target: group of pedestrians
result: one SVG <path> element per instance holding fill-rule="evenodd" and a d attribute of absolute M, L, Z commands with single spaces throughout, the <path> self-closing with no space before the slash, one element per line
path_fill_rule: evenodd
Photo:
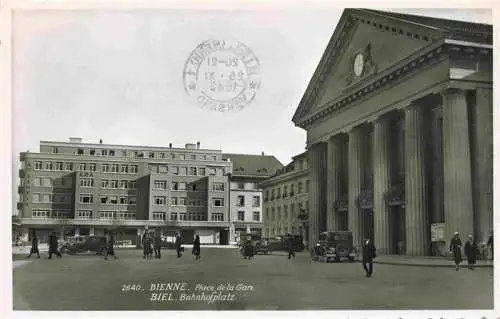
<path fill-rule="evenodd" d="M 479 255 L 479 250 L 477 245 L 472 235 L 468 235 L 468 237 L 463 247 L 463 251 L 467 260 L 468 269 L 473 270 L 477 260 L 477 256 Z M 453 256 L 456 271 L 460 270 L 460 264 L 463 260 L 462 255 L 462 241 L 458 232 L 455 232 L 450 244 L 449 250 Z M 493 233 L 490 233 L 486 246 L 487 247 L 491 247 L 491 257 L 493 261 Z"/>
<path fill-rule="evenodd" d="M 62 255 L 59 250 L 58 244 L 58 240 L 57 236 L 55 232 L 52 232 L 49 236 L 48 241 L 49 245 L 48 256 L 49 254 L 48 259 L 52 259 L 52 255 L 56 255 L 56 258 L 62 258 Z M 40 258 L 39 247 L 39 241 L 36 235 L 37 234 L 33 234 L 31 244 L 30 254 L 26 257 L 29 258 L 34 254 L 36 254 L 38 259 Z"/>
<path fill-rule="evenodd" d="M 143 259 L 152 259 L 153 251 L 156 259 L 161 259 L 161 254 L 162 240 L 161 235 L 158 231 L 156 234 L 153 232 L 145 232 L 142 239 L 143 255 Z M 192 254 L 194 255 L 196 260 L 201 259 L 201 248 L 200 239 L 199 235 L 196 235 L 193 244 Z M 175 239 L 175 246 L 176 250 L 177 258 L 181 258 L 184 250 L 182 246 L 182 241 L 181 237 L 179 233 L 177 233 Z"/>

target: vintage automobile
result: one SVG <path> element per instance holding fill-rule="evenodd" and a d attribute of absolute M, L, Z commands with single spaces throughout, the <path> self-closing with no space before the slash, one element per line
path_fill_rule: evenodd
<path fill-rule="evenodd" d="M 352 232 L 344 231 L 337 231 L 333 232 L 320 232 L 318 244 L 311 250 L 311 257 L 313 261 L 321 261 L 330 262 L 334 261 L 338 262 L 343 259 L 347 259 L 352 262 L 354 261 L 357 256 L 357 252 L 353 245 L 353 239 Z"/>
<path fill-rule="evenodd" d="M 106 242 L 106 236 L 74 236 L 76 237 L 69 238 L 60 248 L 61 253 L 71 254 L 86 253 L 95 253 L 99 255 L 104 254 Z"/>
<path fill-rule="evenodd" d="M 262 239 L 255 242 L 254 253 L 257 254 L 263 254 L 267 255 L 269 252 L 269 240 L 267 239 Z"/>
<path fill-rule="evenodd" d="M 302 237 L 297 235 L 285 235 L 283 236 L 279 236 L 267 239 L 267 252 L 269 253 L 275 251 L 288 251 L 288 245 L 290 238 L 294 246 L 294 251 L 297 252 L 303 251 L 305 248 L 302 241 Z"/>

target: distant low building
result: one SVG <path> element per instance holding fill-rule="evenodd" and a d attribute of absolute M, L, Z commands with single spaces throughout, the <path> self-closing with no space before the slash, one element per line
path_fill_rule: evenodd
<path fill-rule="evenodd" d="M 295 235 L 302 235 L 306 238 L 305 234 L 306 230 L 305 226 L 300 218 L 301 213 L 306 215 L 309 210 L 309 161 L 307 153 L 305 152 L 294 157 L 291 163 L 281 169 L 273 176 L 260 183 L 264 193 L 264 237 L 271 237 L 283 235 L 289 233 Z"/>
<path fill-rule="evenodd" d="M 230 241 L 234 244 L 238 242 L 240 238 L 240 234 L 249 232 L 258 233 L 262 233 L 263 223 L 263 205 L 262 200 L 263 194 L 261 189 L 259 183 L 273 175 L 284 166 L 273 156 L 262 154 L 260 155 L 234 154 L 223 154 L 223 159 L 232 163 L 233 170 L 230 176 L 230 201 L 229 205 L 231 225 L 231 234 L 234 230 L 234 234 Z"/>

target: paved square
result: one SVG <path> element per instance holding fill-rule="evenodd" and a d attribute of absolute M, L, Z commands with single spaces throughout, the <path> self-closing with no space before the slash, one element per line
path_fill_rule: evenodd
<path fill-rule="evenodd" d="M 483 268 L 472 271 L 464 268 L 457 272 L 451 268 L 441 268 L 376 265 L 374 277 L 365 279 L 360 263 L 340 263 L 328 264 L 309 261 L 308 253 L 300 253 L 295 260 L 289 260 L 282 254 L 259 256 L 249 261 L 242 258 L 236 249 L 202 249 L 202 260 L 195 261 L 188 248 L 183 258 L 177 259 L 174 251 L 164 251 L 162 260 L 143 260 L 141 250 L 117 250 L 118 260 L 105 260 L 97 256 L 66 256 L 62 259 L 47 260 L 47 254 L 42 252 L 42 258 L 14 269 L 14 310 L 225 310 L 274 310 L 329 309 L 336 310 L 359 309 L 491 309 L 493 305 L 493 269 Z M 150 301 L 152 293 L 149 289 L 152 283 L 184 283 L 190 291 L 155 291 L 155 293 L 166 293 L 163 298 L 179 299 L 181 294 L 192 295 L 197 284 L 210 285 L 244 285 L 245 291 L 223 291 L 223 294 L 234 294 L 234 300 L 209 303 L 202 301 L 182 301 L 176 300 Z M 139 284 L 144 291 L 122 291 L 122 286 L 128 284 Z M 205 296 L 211 295 L 210 291 L 204 291 Z M 15 259 L 25 260 L 23 256 Z"/>

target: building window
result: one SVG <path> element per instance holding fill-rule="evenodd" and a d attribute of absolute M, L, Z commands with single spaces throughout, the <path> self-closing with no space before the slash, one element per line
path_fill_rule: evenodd
<path fill-rule="evenodd" d="M 216 172 L 215 168 L 208 168 L 208 175 L 216 175 Z"/>
<path fill-rule="evenodd" d="M 101 180 L 101 188 L 109 188 L 110 185 L 109 180 Z"/>
<path fill-rule="evenodd" d="M 295 190 L 295 186 L 296 185 L 292 184 L 290 186 L 290 196 L 294 196 Z"/>
<path fill-rule="evenodd" d="M 38 218 L 42 219 L 46 218 L 50 218 L 50 211 L 44 210 L 33 210 L 32 213 L 32 217 L 34 218 Z"/>
<path fill-rule="evenodd" d="M 178 205 L 182 206 L 186 206 L 187 200 L 185 197 L 180 197 L 178 200 Z"/>
<path fill-rule="evenodd" d="M 224 218 L 223 214 L 219 213 L 212 213 L 211 220 L 214 221 L 222 221 L 224 220 L 223 216 Z"/>
<path fill-rule="evenodd" d="M 176 213 L 170 213 L 170 220 L 178 220 L 178 214 Z"/>
<path fill-rule="evenodd" d="M 103 156 L 107 156 L 107 150 L 103 150 L 105 149 L 101 150 L 102 157 Z"/>
<path fill-rule="evenodd" d="M 89 203 L 93 203 L 93 195 L 91 194 L 81 194 L 79 198 L 81 204 L 82 203 L 84 204 Z"/>
<path fill-rule="evenodd" d="M 255 207 L 260 207 L 260 196 L 253 196 L 253 202 L 252 206 Z"/>
<path fill-rule="evenodd" d="M 121 165 L 121 173 L 128 173 L 128 165 Z"/>
<path fill-rule="evenodd" d="M 245 197 L 243 195 L 239 195 L 237 198 L 237 206 L 241 206 L 239 207 L 245 206 Z"/>
<path fill-rule="evenodd" d="M 182 176 L 186 176 L 187 174 L 187 167 L 180 167 L 180 175 Z"/>
<path fill-rule="evenodd" d="M 197 174 L 197 168 L 195 167 L 190 167 L 189 171 L 189 175 L 194 176 L 198 175 Z"/>
<path fill-rule="evenodd" d="M 159 173 L 167 173 L 168 171 L 168 167 L 165 165 L 160 165 L 159 168 Z"/>
<path fill-rule="evenodd" d="M 96 170 L 96 164 L 94 163 L 89 163 L 88 168 L 89 171 L 91 172 L 95 172 Z"/>
<path fill-rule="evenodd" d="M 196 160 L 196 155 L 195 154 L 191 154 L 190 156 L 191 160 Z"/>
<path fill-rule="evenodd" d="M 119 184 L 119 188 L 123 189 L 127 189 L 128 183 L 128 181 L 124 180 L 120 180 Z"/>
<path fill-rule="evenodd" d="M 245 189 L 245 184 L 243 183 L 238 183 L 237 188 L 240 189 Z"/>
<path fill-rule="evenodd" d="M 135 196 L 131 196 L 129 197 L 128 198 L 128 204 L 131 205 L 136 205 L 136 198 Z"/>
<path fill-rule="evenodd" d="M 110 187 L 114 189 L 118 188 L 118 180 L 111 180 L 110 183 Z"/>
<path fill-rule="evenodd" d="M 110 172 L 110 165 L 106 164 L 103 164 L 102 167 L 102 172 Z"/>
<path fill-rule="evenodd" d="M 172 174 L 174 175 L 178 175 L 179 173 L 179 167 L 177 166 L 173 166 L 172 169 Z"/>
<path fill-rule="evenodd" d="M 58 147 L 52 147 L 51 149 L 51 153 L 56 154 L 58 153 Z"/>
<path fill-rule="evenodd" d="M 281 188 L 278 188 L 277 191 L 277 198 L 281 198 Z"/>
<path fill-rule="evenodd" d="M 152 159 L 153 157 L 154 159 L 154 153 L 153 152 L 149 152 L 148 157 Z"/>
<path fill-rule="evenodd" d="M 206 160 L 207 159 L 206 155 L 201 155 L 200 158 L 202 160 Z"/>
<path fill-rule="evenodd" d="M 73 169 L 73 163 L 65 163 L 65 169 L 63 170 L 68 171 L 72 171 Z"/>
<path fill-rule="evenodd" d="M 238 211 L 238 221 L 244 221 L 245 219 L 245 212 L 243 211 Z"/>
<path fill-rule="evenodd" d="M 114 173 L 118 173 L 119 169 L 119 168 L 118 164 L 112 164 L 111 167 L 111 172 Z"/>
<path fill-rule="evenodd" d="M 164 212 L 153 212 L 152 215 L 152 219 L 155 220 L 165 220 L 166 213 Z"/>
<path fill-rule="evenodd" d="M 100 219 L 113 219 L 114 217 L 114 212 L 112 211 L 103 211 L 101 212 L 100 213 Z"/>
<path fill-rule="evenodd" d="M 179 183 L 177 182 L 172 182 L 171 187 L 172 190 L 179 190 Z"/>
<path fill-rule="evenodd" d="M 258 211 L 254 211 L 253 214 L 253 221 L 260 221 L 260 212 Z"/>
<path fill-rule="evenodd" d="M 129 183 L 128 188 L 131 189 L 135 189 L 136 187 L 136 181 L 129 181 Z"/>
<path fill-rule="evenodd" d="M 62 171 L 63 169 L 63 163 L 61 162 L 56 162 L 55 169 L 58 171 Z"/>
<path fill-rule="evenodd" d="M 166 158 L 165 157 L 165 153 L 159 153 L 159 157 L 162 159 Z"/>
<path fill-rule="evenodd" d="M 165 205 L 166 203 L 166 197 L 164 196 L 154 196 L 154 201 L 155 205 Z"/>
<path fill-rule="evenodd" d="M 213 185 L 213 190 L 216 191 L 224 191 L 224 183 L 216 182 L 214 182 Z"/>
<path fill-rule="evenodd" d="M 89 152 L 90 155 L 93 156 L 95 155 L 95 150 L 91 149 Z"/>
<path fill-rule="evenodd" d="M 157 189 L 166 190 L 167 188 L 167 181 L 162 180 L 158 180 L 154 182 L 154 188 Z"/>
<path fill-rule="evenodd" d="M 118 200 L 117 196 L 111 196 L 110 199 L 110 204 L 118 204 Z"/>
<path fill-rule="evenodd" d="M 297 193 L 300 194 L 302 193 L 302 182 L 299 182 L 298 184 L 298 188 Z"/>
<path fill-rule="evenodd" d="M 121 156 L 123 157 L 127 157 L 127 151 L 121 151 Z"/>
<path fill-rule="evenodd" d="M 92 211 L 90 210 L 79 210 L 77 213 L 77 219 L 91 219 L 92 213 Z"/>
<path fill-rule="evenodd" d="M 178 205 L 178 201 L 177 197 L 171 197 L 171 204 L 172 206 L 176 206 Z"/>
<path fill-rule="evenodd" d="M 288 219 L 288 205 L 284 205 L 283 209 L 284 208 L 283 216 L 285 220 Z"/>
<path fill-rule="evenodd" d="M 80 181 L 80 187 L 94 187 L 94 179 L 92 178 L 82 178 Z"/>
<path fill-rule="evenodd" d="M 52 162 L 46 162 L 46 170 L 53 170 L 53 166 Z"/>
<path fill-rule="evenodd" d="M 83 155 L 84 154 L 84 150 L 80 148 L 77 150 L 77 154 L 79 155 Z"/>
<path fill-rule="evenodd" d="M 286 198 L 288 195 L 288 186 L 284 186 L 283 191 L 283 198 Z"/>
<path fill-rule="evenodd" d="M 41 186 L 42 179 L 40 178 L 35 178 L 33 181 L 33 186 Z"/>
<path fill-rule="evenodd" d="M 53 182 L 52 178 L 48 177 L 44 178 L 43 179 L 43 186 L 46 187 L 51 187 L 53 186 Z"/>
<path fill-rule="evenodd" d="M 179 186 L 178 184 L 179 190 L 183 190 L 182 191 L 187 189 L 187 186 L 186 182 L 179 182 Z"/>
<path fill-rule="evenodd" d="M 212 156 L 212 160 L 215 161 L 217 161 L 217 156 Z"/>
<path fill-rule="evenodd" d="M 108 202 L 108 197 L 106 196 L 102 196 L 100 200 L 101 204 L 107 204 Z"/>
<path fill-rule="evenodd" d="M 198 172 L 198 176 L 205 176 L 206 174 L 206 169 L 204 168 L 199 168 Z"/>
<path fill-rule="evenodd" d="M 127 197 L 123 197 L 123 196 L 119 198 L 119 203 L 123 205 L 126 205 L 127 203 Z"/>
<path fill-rule="evenodd" d="M 305 192 L 308 193 L 309 191 L 309 180 L 306 180 L 305 185 Z"/>
<path fill-rule="evenodd" d="M 36 161 L 35 164 L 35 170 L 41 170 L 42 168 L 42 162 L 40 161 Z"/>
<path fill-rule="evenodd" d="M 131 165 L 130 168 L 130 173 L 135 174 L 138 172 L 138 166 L 136 165 Z"/>
<path fill-rule="evenodd" d="M 181 160 L 185 160 L 185 154 L 179 154 L 178 158 Z"/>
<path fill-rule="evenodd" d="M 213 198 L 212 201 L 214 207 L 223 207 L 224 205 L 224 199 L 222 198 Z"/>

